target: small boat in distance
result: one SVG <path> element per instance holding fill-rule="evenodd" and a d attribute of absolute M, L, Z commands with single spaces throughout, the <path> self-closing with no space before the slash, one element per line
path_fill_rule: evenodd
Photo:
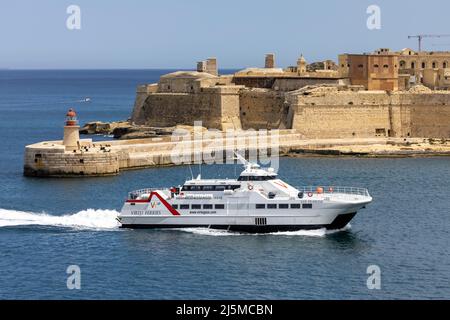
<path fill-rule="evenodd" d="M 91 98 L 90 97 L 87 97 L 82 101 L 86 102 L 90 102 L 91 100 Z"/>
<path fill-rule="evenodd" d="M 263 169 L 258 164 L 249 162 L 239 155 L 236 155 L 245 167 L 238 179 L 202 179 L 199 175 L 196 179 L 188 180 L 182 185 L 169 188 L 154 188 L 138 190 L 129 193 L 128 197 L 117 219 L 123 228 L 172 228 L 201 227 L 242 232 L 261 233 L 284 231 L 308 230 L 325 228 L 332 230 L 343 229 L 362 207 L 363 208 L 373 200 L 367 189 L 350 187 L 294 187 L 279 179 L 272 168 Z"/>

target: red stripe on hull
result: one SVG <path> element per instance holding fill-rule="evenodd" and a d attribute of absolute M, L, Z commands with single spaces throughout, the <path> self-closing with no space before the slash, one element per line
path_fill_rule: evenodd
<path fill-rule="evenodd" d="M 170 214 L 178 216 L 181 214 L 175 209 L 165 200 L 156 192 L 151 192 L 151 193 L 148 199 L 140 200 L 128 200 L 125 202 L 130 203 L 150 203 L 150 202 L 154 195 L 155 196 L 161 201 L 161 203 L 172 213 Z"/>

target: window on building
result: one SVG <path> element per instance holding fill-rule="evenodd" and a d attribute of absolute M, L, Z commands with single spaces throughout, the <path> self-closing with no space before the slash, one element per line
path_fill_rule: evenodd
<path fill-rule="evenodd" d="M 415 69 L 415 63 L 413 62 L 411 62 L 411 69 Z"/>
<path fill-rule="evenodd" d="M 363 64 L 359 64 L 358 67 L 359 68 L 363 68 L 365 66 Z"/>
<path fill-rule="evenodd" d="M 437 67 L 437 63 L 435 62 L 432 63 L 432 68 L 436 68 Z"/>
<path fill-rule="evenodd" d="M 447 64 L 448 66 L 447 62 L 443 62 L 443 68 L 447 68 Z"/>
<path fill-rule="evenodd" d="M 384 64 L 386 65 L 382 65 L 384 66 L 382 67 L 386 69 L 390 67 L 389 66 L 388 64 Z"/>
<path fill-rule="evenodd" d="M 404 68 L 406 66 L 406 62 L 403 60 L 401 60 L 400 63 L 400 68 Z"/>
<path fill-rule="evenodd" d="M 379 68 L 379 66 L 380 65 L 376 64 L 375 63 L 374 68 Z"/>
<path fill-rule="evenodd" d="M 424 62 L 422 62 L 421 67 L 423 69 L 427 68 L 426 67 L 426 63 Z"/>

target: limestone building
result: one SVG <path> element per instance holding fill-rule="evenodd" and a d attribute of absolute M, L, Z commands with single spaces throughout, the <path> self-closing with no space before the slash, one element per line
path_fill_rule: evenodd
<path fill-rule="evenodd" d="M 370 54 L 344 54 L 339 56 L 339 75 L 349 79 L 351 85 L 363 86 L 367 90 L 376 90 L 397 91 L 399 87 L 398 60 L 398 55 L 384 50 Z"/>
<path fill-rule="evenodd" d="M 447 78 L 450 71 L 450 51 L 432 52 L 423 51 L 419 52 L 406 48 L 398 52 L 399 56 L 399 73 L 411 76 L 410 83 L 417 84 L 421 83 L 432 89 L 449 89 L 448 78 Z"/>

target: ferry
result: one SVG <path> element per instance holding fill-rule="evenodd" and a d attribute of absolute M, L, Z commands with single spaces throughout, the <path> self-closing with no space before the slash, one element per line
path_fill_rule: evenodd
<path fill-rule="evenodd" d="M 345 227 L 360 209 L 372 202 L 372 198 L 366 188 L 326 186 L 310 187 L 294 187 L 279 179 L 273 168 L 263 168 L 256 163 L 249 162 L 240 155 L 235 155 L 245 167 L 237 179 L 202 179 L 200 175 L 196 178 L 187 181 L 182 185 L 166 188 L 150 188 L 130 192 L 117 218 L 123 228 L 195 228 L 199 227 L 251 233 L 270 233 L 274 232 L 321 229 L 338 230 Z"/>

